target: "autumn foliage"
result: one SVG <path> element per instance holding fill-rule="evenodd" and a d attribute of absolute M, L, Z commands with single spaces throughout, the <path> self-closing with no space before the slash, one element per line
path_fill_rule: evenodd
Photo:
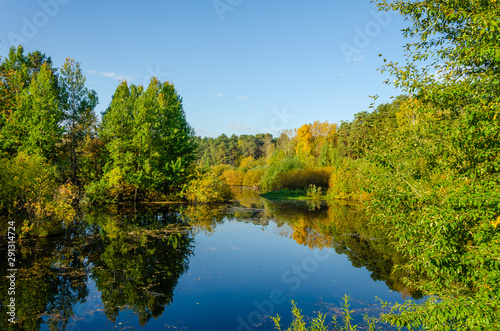
<path fill-rule="evenodd" d="M 237 186 L 241 186 L 243 183 L 243 178 L 244 174 L 242 171 L 235 169 L 228 169 L 222 173 L 221 177 L 228 185 Z"/>
<path fill-rule="evenodd" d="M 244 174 L 243 181 L 243 185 L 245 186 L 249 186 L 260 187 L 261 185 L 262 178 L 266 172 L 266 168 L 258 168 L 250 170 Z"/>
<path fill-rule="evenodd" d="M 197 178 L 190 181 L 184 187 L 182 193 L 186 200 L 195 203 L 218 203 L 226 201 L 232 197 L 232 193 L 228 184 L 214 173 L 210 172 L 205 174 L 198 174 Z"/>
<path fill-rule="evenodd" d="M 288 189 L 307 189 L 311 185 L 318 187 L 328 188 L 329 179 L 332 172 L 332 168 L 323 168 L 319 169 L 315 169 L 295 170 L 283 172 L 278 174 L 274 182 L 273 187 L 275 190 Z"/>

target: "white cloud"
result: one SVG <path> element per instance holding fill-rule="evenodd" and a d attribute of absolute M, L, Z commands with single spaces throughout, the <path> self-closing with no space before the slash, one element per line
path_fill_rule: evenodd
<path fill-rule="evenodd" d="M 238 131 L 246 131 L 252 129 L 252 127 L 253 126 L 249 125 L 239 122 L 229 122 L 228 125 L 231 130 Z"/>
<path fill-rule="evenodd" d="M 105 77 L 112 78 L 116 76 L 116 74 L 115 73 L 107 72 L 100 72 L 100 76 L 101 75 Z"/>
<path fill-rule="evenodd" d="M 241 100 L 245 100 L 249 98 L 246 96 L 237 96 L 237 99 Z"/>
<path fill-rule="evenodd" d="M 111 72 L 100 72 L 99 74 L 102 76 L 109 78 L 112 78 L 118 80 L 133 80 L 133 77 L 126 75 L 119 75 L 115 73 Z"/>
<path fill-rule="evenodd" d="M 104 71 L 97 72 L 94 70 L 90 69 L 86 71 L 90 74 L 92 74 L 102 76 L 107 78 L 111 78 L 116 80 L 123 81 L 125 80 L 130 81 L 134 80 L 134 78 L 128 75 L 120 75 L 112 72 L 108 72 Z"/>
<path fill-rule="evenodd" d="M 215 95 L 221 97 L 225 95 L 222 93 L 218 93 Z"/>

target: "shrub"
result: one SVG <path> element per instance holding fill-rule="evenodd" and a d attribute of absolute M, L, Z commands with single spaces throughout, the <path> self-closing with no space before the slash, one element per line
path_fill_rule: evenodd
<path fill-rule="evenodd" d="M 321 200 L 323 193 L 322 187 L 318 187 L 314 185 L 310 185 L 307 189 L 307 195 L 310 199 L 315 200 Z"/>
<path fill-rule="evenodd" d="M 213 172 L 211 172 L 204 174 L 200 174 L 184 186 L 182 194 L 188 201 L 196 203 L 218 203 L 226 201 L 232 198 L 232 193 L 229 185 Z"/>
<path fill-rule="evenodd" d="M 266 172 L 266 168 L 256 168 L 258 169 L 254 169 L 250 170 L 244 174 L 243 179 L 243 185 L 246 186 L 253 186 L 260 187 L 262 178 Z"/>
<path fill-rule="evenodd" d="M 274 190 L 279 189 L 275 185 L 276 178 L 280 173 L 293 170 L 297 170 L 304 169 L 304 164 L 300 160 L 295 157 L 290 157 L 283 159 L 277 159 L 271 163 L 267 171 L 262 179 L 262 187 L 266 190 Z"/>
<path fill-rule="evenodd" d="M 235 169 L 228 169 L 230 170 L 226 170 L 222 173 L 221 178 L 229 185 L 237 186 L 241 186 L 243 182 L 243 177 L 244 173 L 242 171 Z"/>
<path fill-rule="evenodd" d="M 360 329 L 377 330 L 377 319 L 364 316 L 364 323 L 358 325 L 353 323 L 353 319 L 352 314 L 355 310 L 351 310 L 349 302 L 350 297 L 346 295 L 343 298 L 344 302 L 340 308 L 341 315 L 342 319 L 340 324 L 335 316 L 333 316 L 333 330 L 344 331 L 352 331 Z M 305 317 L 292 299 L 292 311 L 293 319 L 289 327 L 284 331 L 329 331 L 326 315 L 319 313 L 317 317 L 312 319 L 307 324 Z M 282 331 L 281 318 L 278 314 L 276 317 L 270 316 L 275 325 L 275 330 Z"/>
<path fill-rule="evenodd" d="M 316 187 L 328 188 L 329 184 L 329 179 L 332 172 L 331 168 L 320 168 L 322 169 L 317 169 L 295 170 L 278 173 L 272 185 L 272 189 L 277 190 L 285 189 L 285 188 L 293 190 L 296 189 L 307 189 L 310 185 L 314 185 Z"/>
<path fill-rule="evenodd" d="M 126 183 L 123 171 L 118 167 L 106 172 L 102 178 L 96 181 L 92 182 L 86 186 L 87 203 L 106 203 L 115 202 L 119 200 L 130 200 L 134 198 L 135 188 L 131 185 Z"/>
<path fill-rule="evenodd" d="M 23 229 L 22 235 L 46 236 L 60 231 L 66 225 L 72 221 L 75 214 L 72 204 L 78 193 L 76 187 L 70 184 L 59 186 L 56 181 L 57 175 L 55 167 L 51 166 L 44 157 L 37 155 L 30 155 L 21 151 L 16 157 L 10 160 L 6 159 L 0 159 L 0 194 L 1 208 L 12 213 L 21 212 L 27 214 L 23 226 L 18 227 Z"/>
<path fill-rule="evenodd" d="M 325 321 L 326 316 L 320 313 L 317 317 L 311 320 L 309 327 L 304 320 L 301 310 L 297 307 L 295 302 L 292 299 L 292 310 L 293 320 L 291 324 L 285 331 L 329 331 Z M 282 331 L 282 326 L 280 322 L 282 318 L 278 315 L 275 317 L 271 316 L 271 318 L 275 324 L 275 330 Z"/>
<path fill-rule="evenodd" d="M 370 175 L 373 171 L 375 166 L 364 159 L 351 160 L 346 158 L 337 169 L 333 171 L 329 181 L 329 190 L 328 195 L 330 199 L 370 200 L 372 187 L 371 186 Z"/>

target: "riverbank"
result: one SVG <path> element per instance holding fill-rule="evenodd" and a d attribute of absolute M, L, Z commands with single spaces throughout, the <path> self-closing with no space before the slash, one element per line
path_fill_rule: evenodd
<path fill-rule="evenodd" d="M 292 190 L 285 189 L 283 190 L 273 191 L 260 194 L 260 196 L 270 200 L 326 200 L 326 195 L 312 195 L 308 194 L 307 190 L 300 190 L 302 189 Z"/>

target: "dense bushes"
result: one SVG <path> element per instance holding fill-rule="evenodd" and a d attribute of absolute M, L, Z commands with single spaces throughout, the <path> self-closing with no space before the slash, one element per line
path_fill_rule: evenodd
<path fill-rule="evenodd" d="M 217 203 L 225 201 L 232 198 L 232 193 L 228 184 L 213 172 L 211 172 L 204 174 L 198 174 L 197 178 L 192 180 L 183 187 L 182 194 L 186 200 L 196 203 Z"/>
<path fill-rule="evenodd" d="M 239 168 L 243 171 L 247 171 L 253 168 L 257 165 L 257 161 L 251 156 L 249 156 L 247 157 L 242 159 L 240 163 Z"/>
<path fill-rule="evenodd" d="M 250 170 L 245 173 L 243 179 L 243 185 L 246 186 L 250 186 L 259 187 L 261 184 L 262 178 L 265 174 L 266 172 L 266 168 L 256 168 L 251 170 Z"/>
<path fill-rule="evenodd" d="M 332 172 L 332 167 L 326 167 L 315 169 L 304 169 L 304 164 L 298 158 L 294 157 L 281 158 L 275 155 L 275 158 L 270 161 L 271 165 L 267 167 L 257 167 L 244 172 L 243 169 L 234 169 L 227 165 L 219 165 L 212 168 L 212 172 L 230 185 L 237 186 L 241 185 L 259 187 L 265 191 L 270 191 L 286 189 L 294 190 L 299 189 L 305 190 L 312 185 L 319 188 L 327 189 L 329 185 L 329 179 Z"/>
<path fill-rule="evenodd" d="M 296 189 L 307 189 L 311 184 L 317 187 L 328 188 L 330 175 L 331 175 L 332 168 L 321 168 L 319 169 L 315 169 L 295 170 L 282 172 L 277 174 L 273 183 L 272 182 L 272 187 L 274 190 L 289 189 L 293 190 Z"/>
<path fill-rule="evenodd" d="M 244 168 L 234 169 L 227 165 L 218 165 L 212 168 L 213 173 L 221 178 L 229 185 L 239 185 L 259 187 L 265 191 L 270 191 L 286 189 L 296 190 L 297 189 L 306 189 L 312 185 L 326 189 L 329 187 L 329 179 L 332 172 L 332 167 L 326 167 L 315 169 L 305 169 L 305 164 L 295 156 L 285 157 L 283 152 L 278 150 L 269 159 L 269 166 L 258 166 L 252 169 L 247 167 L 257 164 L 250 158 L 245 158 L 243 164 Z"/>
<path fill-rule="evenodd" d="M 369 200 L 372 189 L 369 177 L 370 174 L 375 167 L 366 160 L 362 159 L 352 160 L 348 158 L 344 159 L 339 167 L 333 171 L 329 181 L 329 188 L 328 198 L 333 199 L 364 200 Z"/>
<path fill-rule="evenodd" d="M 242 171 L 235 169 L 227 169 L 229 170 L 225 170 L 222 174 L 221 177 L 228 185 L 237 186 L 241 186 L 243 182 L 243 177 L 244 175 Z"/>
<path fill-rule="evenodd" d="M 233 169 L 233 167 L 229 165 L 225 164 L 222 164 L 214 166 L 209 170 L 212 172 L 218 177 L 222 176 L 222 174 L 226 171 Z"/>
<path fill-rule="evenodd" d="M 37 155 L 29 155 L 25 152 L 21 152 L 11 160 L 4 158 L 0 159 L 0 208 L 11 212 L 22 211 L 26 213 L 23 224 L 17 226 L 23 229 L 23 235 L 28 233 L 39 236 L 45 236 L 59 231 L 70 222 L 75 214 L 72 203 L 76 197 L 77 189 L 70 183 L 60 186 L 57 182 L 57 173 L 55 167 L 51 166 L 44 157 Z"/>
<path fill-rule="evenodd" d="M 305 168 L 305 166 L 298 158 L 294 157 L 288 157 L 283 159 L 276 158 L 275 160 L 271 161 L 270 165 L 262 179 L 262 188 L 266 190 L 276 190 L 275 184 L 277 176 L 281 173 L 288 171 L 295 170 L 300 170 Z"/>
<path fill-rule="evenodd" d="M 119 167 L 105 173 L 98 181 L 96 181 L 89 183 L 86 188 L 87 202 L 91 204 L 98 203 L 108 203 L 131 200 L 135 198 L 135 187 L 125 181 L 123 172 Z"/>

